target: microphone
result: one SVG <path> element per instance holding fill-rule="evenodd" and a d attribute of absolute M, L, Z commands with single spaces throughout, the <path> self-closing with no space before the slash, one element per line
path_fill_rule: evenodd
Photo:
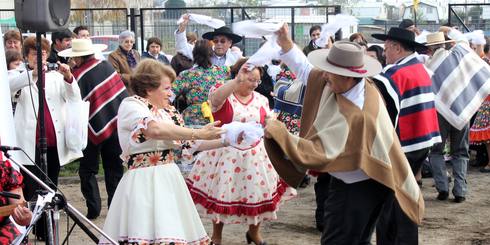
<path fill-rule="evenodd" d="M 7 198 L 20 199 L 21 197 L 21 196 L 17 194 L 4 191 L 1 191 L 0 194 L 0 196 L 7 197 Z"/>
<path fill-rule="evenodd" d="M 11 151 L 23 150 L 19 147 L 11 146 L 7 146 L 3 145 L 5 146 L 0 146 L 0 151 L 4 151 L 2 152 L 13 150 Z"/>

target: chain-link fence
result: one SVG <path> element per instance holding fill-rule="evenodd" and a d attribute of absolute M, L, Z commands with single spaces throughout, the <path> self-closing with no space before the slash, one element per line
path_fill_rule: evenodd
<path fill-rule="evenodd" d="M 154 36 L 162 39 L 162 50 L 170 54 L 175 53 L 175 44 L 174 33 L 177 27 L 176 21 L 185 13 L 192 13 L 205 15 L 224 20 L 227 26 L 231 26 L 233 22 L 250 19 L 284 21 L 289 23 L 290 30 L 296 43 L 302 46 L 307 44 L 309 40 L 309 29 L 312 25 L 325 24 L 328 20 L 328 16 L 336 14 L 340 12 L 340 6 L 287 6 L 283 7 L 235 7 L 185 8 L 174 9 L 164 8 L 144 8 L 140 9 L 137 31 L 141 37 L 139 45 L 143 46 L 143 40 Z M 243 41 L 237 44 L 244 52 L 245 55 L 251 55 L 257 50 L 263 40 L 257 39 L 245 38 Z M 211 27 L 190 22 L 186 31 L 191 31 L 200 36 L 206 32 L 213 31 Z"/>
<path fill-rule="evenodd" d="M 490 3 L 480 3 L 478 4 L 449 4 L 449 8 L 448 19 L 449 23 L 453 26 L 457 26 L 461 31 L 466 32 L 476 30 L 483 30 L 486 36 L 490 36 Z"/>
<path fill-rule="evenodd" d="M 88 26 L 91 35 L 116 35 L 125 30 L 129 29 L 128 10 L 125 8 L 94 8 L 92 9 L 71 9 L 71 13 L 68 28 L 71 30 L 80 25 Z M 8 10 L 0 10 L 0 25 L 3 32 L 10 29 L 16 29 L 15 12 L 12 8 Z"/>
<path fill-rule="evenodd" d="M 398 27 L 401 21 L 378 21 L 378 23 L 373 24 L 369 25 L 361 24 L 358 25 L 358 32 L 363 33 L 369 43 L 380 43 L 383 41 L 377 40 L 371 37 L 371 34 L 377 33 L 381 33 L 386 34 L 392 26 L 393 27 Z M 442 24 L 418 24 L 417 22 L 417 28 L 421 30 L 425 30 L 430 32 L 434 32 L 438 31 L 438 30 L 441 25 Z"/>
<path fill-rule="evenodd" d="M 176 22 L 183 13 L 193 13 L 205 15 L 224 20 L 228 27 L 234 22 L 250 19 L 264 20 L 269 19 L 288 22 L 293 39 L 299 46 L 306 46 L 309 40 L 309 28 L 314 25 L 321 25 L 327 22 L 330 16 L 340 13 L 342 6 L 288 6 L 272 7 L 268 6 L 260 7 L 217 7 L 195 8 L 145 8 L 137 9 L 115 8 L 72 9 L 69 24 L 70 29 L 83 24 L 88 27 L 93 36 L 107 36 L 117 46 L 117 35 L 124 30 L 133 30 L 137 36 L 137 45 L 141 51 L 144 47 L 144 40 L 154 36 L 162 39 L 162 51 L 173 55 L 175 51 L 175 44 L 174 33 L 177 27 Z M 480 29 L 485 31 L 485 35 L 490 35 L 490 14 L 490 4 L 449 4 L 448 19 L 449 23 L 460 28 L 463 32 Z M 380 42 L 371 38 L 372 33 L 387 33 L 390 28 L 399 25 L 400 21 L 380 20 L 375 20 L 373 24 L 360 24 L 357 28 L 357 32 L 361 32 L 367 37 L 369 42 Z M 2 9 L 0 13 L 0 25 L 3 31 L 16 28 L 14 9 Z M 256 51 L 263 40 L 247 38 L 237 44 L 244 51 L 245 55 L 250 55 Z M 213 30 L 209 27 L 190 22 L 187 31 L 195 32 L 199 37 L 206 32 Z M 441 24 L 416 24 L 420 29 L 432 32 L 437 30 Z M 348 34 L 344 33 L 343 38 L 348 38 Z"/>
<path fill-rule="evenodd" d="M 129 30 L 128 9 L 124 8 L 95 8 L 91 9 L 72 9 L 69 23 L 69 27 L 72 31 L 77 26 L 83 25 L 88 27 L 91 35 L 116 35 L 125 30 Z"/>

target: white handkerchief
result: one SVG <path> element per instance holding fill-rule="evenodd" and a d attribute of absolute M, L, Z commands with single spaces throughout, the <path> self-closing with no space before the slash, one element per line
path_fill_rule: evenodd
<path fill-rule="evenodd" d="M 222 135 L 230 145 L 238 149 L 243 150 L 249 149 L 255 147 L 261 140 L 264 134 L 262 126 L 260 124 L 252 123 L 231 122 L 231 123 L 223 125 L 222 128 L 226 130 L 226 134 Z"/>
<path fill-rule="evenodd" d="M 278 59 L 280 58 L 280 54 L 281 48 L 277 43 L 277 36 L 274 34 L 261 48 L 248 59 L 247 63 L 252 65 L 254 66 L 250 66 L 250 71 L 253 67 L 262 66 L 263 66 L 267 64 L 273 59 Z"/>
<path fill-rule="evenodd" d="M 448 32 L 448 36 L 451 40 L 455 40 L 457 42 L 462 42 L 460 41 L 467 42 L 468 42 L 468 40 L 465 35 L 458 30 L 456 29 L 452 29 Z"/>
<path fill-rule="evenodd" d="M 327 45 L 329 37 L 335 35 L 336 32 L 340 29 L 358 24 L 358 19 L 353 16 L 349 15 L 341 14 L 337 14 L 334 19 L 330 22 L 322 26 L 322 30 L 320 36 L 315 42 L 316 45 L 323 48 Z"/>
<path fill-rule="evenodd" d="M 209 26 L 215 29 L 217 29 L 226 25 L 224 21 L 219 19 L 211 18 L 213 17 L 197 14 L 189 14 L 189 19 L 199 24 L 201 24 Z M 177 24 L 179 24 L 183 22 L 183 18 L 181 17 L 177 22 Z"/>
<path fill-rule="evenodd" d="M 427 36 L 432 33 L 425 30 L 423 30 L 419 35 L 415 37 L 415 41 L 422 44 L 427 42 Z"/>
<path fill-rule="evenodd" d="M 483 31 L 481 30 L 475 30 L 475 31 L 463 34 L 472 44 L 481 45 L 487 44 L 486 43 L 486 42 Z"/>
<path fill-rule="evenodd" d="M 248 38 L 261 38 L 264 36 L 272 35 L 282 27 L 283 22 L 271 22 L 273 21 L 265 22 L 258 22 L 254 20 L 247 20 L 233 23 L 232 28 L 233 26 L 233 32 L 238 35 L 244 36 Z"/>

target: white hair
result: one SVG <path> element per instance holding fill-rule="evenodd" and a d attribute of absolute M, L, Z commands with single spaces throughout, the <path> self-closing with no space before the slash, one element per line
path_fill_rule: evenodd
<path fill-rule="evenodd" d="M 131 37 L 134 41 L 135 39 L 135 33 L 131 31 L 127 30 L 124 31 L 119 34 L 119 42 L 121 45 L 123 41 L 129 37 Z"/>

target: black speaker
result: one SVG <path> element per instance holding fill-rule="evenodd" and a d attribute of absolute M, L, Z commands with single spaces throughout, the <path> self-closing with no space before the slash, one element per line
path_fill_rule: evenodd
<path fill-rule="evenodd" d="M 70 14 L 70 7 L 71 5 L 70 0 L 15 0 L 15 17 L 18 28 L 24 31 L 28 30 L 32 32 L 45 32 L 54 31 L 67 28 Z"/>

